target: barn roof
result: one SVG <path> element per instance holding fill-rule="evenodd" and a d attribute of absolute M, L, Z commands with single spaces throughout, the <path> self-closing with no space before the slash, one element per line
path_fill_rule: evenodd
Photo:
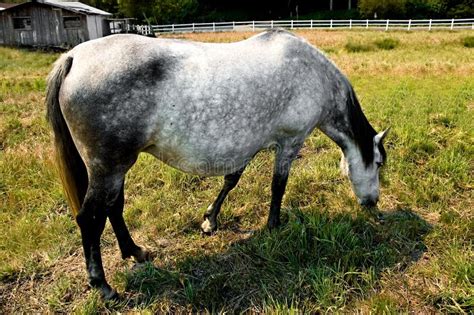
<path fill-rule="evenodd" d="M 46 5 L 64 9 L 70 11 L 77 13 L 88 15 L 98 15 L 111 16 L 112 14 L 108 12 L 99 9 L 80 2 L 64 2 L 56 0 L 35 0 L 37 1 L 26 2 L 19 4 L 4 7 L 3 10 L 7 10 L 9 11 L 25 5 L 31 5 L 36 3 L 40 5 Z"/>
<path fill-rule="evenodd" d="M 4 10 L 14 6 L 19 5 L 15 3 L 0 3 L 0 10 Z"/>
<path fill-rule="evenodd" d="M 77 13 L 91 14 L 102 15 L 106 15 L 108 16 L 113 15 L 112 14 L 94 7 L 88 5 L 80 2 L 63 2 L 55 0 L 45 0 L 44 3 L 63 8 Z"/>

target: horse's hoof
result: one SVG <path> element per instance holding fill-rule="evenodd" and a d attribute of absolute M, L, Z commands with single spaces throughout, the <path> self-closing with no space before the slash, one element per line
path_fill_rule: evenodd
<path fill-rule="evenodd" d="M 101 294 L 104 301 L 111 302 L 117 302 L 120 300 L 120 296 L 116 290 L 107 285 L 107 286 L 101 288 Z"/>
<path fill-rule="evenodd" d="M 205 218 L 204 222 L 201 225 L 201 229 L 203 233 L 207 235 L 211 235 L 217 230 L 217 226 L 214 222 L 214 224 L 210 223 L 212 222 L 208 219 L 210 218 Z"/>
<path fill-rule="evenodd" d="M 271 231 L 276 229 L 281 226 L 281 221 L 278 219 L 274 220 L 269 220 L 267 224 L 268 229 Z"/>
<path fill-rule="evenodd" d="M 376 220 L 378 223 L 382 225 L 386 223 L 385 217 L 383 213 L 380 213 L 376 215 Z"/>
<path fill-rule="evenodd" d="M 154 254 L 150 251 L 139 248 L 134 256 L 135 260 L 139 263 L 143 263 L 149 261 L 153 261 L 154 258 Z"/>

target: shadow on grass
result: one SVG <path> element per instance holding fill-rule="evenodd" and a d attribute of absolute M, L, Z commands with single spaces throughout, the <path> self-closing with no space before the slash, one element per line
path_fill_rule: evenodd
<path fill-rule="evenodd" d="M 408 209 L 400 209 L 384 214 L 383 224 L 363 214 L 353 217 L 349 215 L 331 215 L 320 213 L 306 213 L 293 209 L 287 215 L 287 223 L 279 230 L 271 233 L 266 230 L 256 232 L 247 239 L 232 244 L 226 252 L 220 254 L 191 257 L 177 263 L 174 270 L 165 270 L 146 264 L 124 274 L 127 291 L 136 296 L 127 302 L 127 306 L 143 308 L 160 301 L 167 301 L 177 309 L 240 312 L 250 308 L 254 311 L 276 310 L 285 306 L 307 311 L 327 310 L 344 306 L 352 300 L 369 296 L 377 287 L 381 272 L 385 269 L 399 270 L 407 267 L 410 263 L 419 259 L 425 250 L 423 238 L 432 229 L 428 223 Z"/>

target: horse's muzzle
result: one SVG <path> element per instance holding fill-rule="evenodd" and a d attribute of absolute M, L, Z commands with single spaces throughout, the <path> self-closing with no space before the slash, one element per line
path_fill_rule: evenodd
<path fill-rule="evenodd" d="M 360 201 L 360 205 L 364 207 L 371 208 L 375 207 L 378 201 L 378 197 L 377 199 L 364 199 Z"/>

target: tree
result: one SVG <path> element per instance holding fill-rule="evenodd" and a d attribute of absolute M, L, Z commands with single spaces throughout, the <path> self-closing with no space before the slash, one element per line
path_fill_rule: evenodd
<path fill-rule="evenodd" d="M 172 23 L 179 23 L 184 21 L 188 17 L 193 16 L 197 9 L 198 5 L 197 0 L 155 0 L 153 7 L 153 15 L 155 23 L 161 23 L 165 24 Z"/>
<path fill-rule="evenodd" d="M 373 18 L 375 11 L 378 17 L 383 18 L 425 18 L 448 17 L 453 18 L 472 17 L 474 14 L 474 0 L 359 0 L 359 10 L 361 15 L 367 18 Z"/>
<path fill-rule="evenodd" d="M 145 0 L 119 0 L 119 11 L 125 16 L 132 17 L 145 22 L 154 24 L 159 23 L 177 23 L 182 22 L 187 18 L 191 17 L 195 13 L 198 6 L 197 0 L 155 0 L 151 1 Z"/>
<path fill-rule="evenodd" d="M 142 0 L 118 0 L 119 11 L 126 17 L 132 17 L 137 19 L 141 21 L 141 20 L 148 19 L 152 14 L 152 1 Z"/>
<path fill-rule="evenodd" d="M 469 18 L 473 16 L 474 16 L 474 0 L 450 0 L 452 1 L 447 0 L 448 4 L 447 17 L 456 18 Z"/>
<path fill-rule="evenodd" d="M 361 16 L 368 18 L 374 18 L 376 13 L 377 18 L 396 18 L 405 16 L 406 8 L 406 0 L 360 0 L 358 6 Z"/>
<path fill-rule="evenodd" d="M 406 4 L 406 16 L 409 18 L 424 18 L 431 17 L 429 18 L 441 17 L 445 15 L 447 5 L 445 0 L 408 0 Z"/>

